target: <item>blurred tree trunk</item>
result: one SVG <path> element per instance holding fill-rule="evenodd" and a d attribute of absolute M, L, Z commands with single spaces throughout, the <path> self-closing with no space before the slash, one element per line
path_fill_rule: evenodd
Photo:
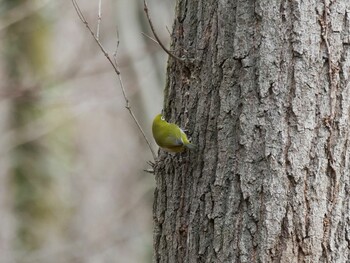
<path fill-rule="evenodd" d="M 11 162 L 7 151 L 9 143 L 5 136 L 0 136 L 0 215 L 0 262 L 13 262 L 13 251 L 12 244 L 14 240 L 15 236 L 15 231 L 14 216 L 12 208 L 13 203 L 12 203 L 10 183 L 10 178 L 9 174 Z M 10 104 L 8 99 L 4 96 L 0 96 L 0 135 L 8 134 L 10 130 L 9 117 Z M 0 84 L 0 94 L 5 94 L 6 92 L 5 85 Z M 2 78 L 3 83 L 6 83 L 6 79 Z"/>
<path fill-rule="evenodd" d="M 14 136 L 12 143 L 16 146 L 10 146 L 7 150 L 12 162 L 11 171 L 11 186 L 16 223 L 17 235 L 14 244 L 18 252 L 24 252 L 38 250 L 51 245 L 49 241 L 57 238 L 57 234 L 60 230 L 57 225 L 58 219 L 55 209 L 61 205 L 54 190 L 56 181 L 51 177 L 49 166 L 47 162 L 47 151 L 46 146 L 43 142 L 36 139 L 26 141 L 27 136 L 26 132 L 28 127 L 41 117 L 43 113 L 40 103 L 40 96 L 47 65 L 47 52 L 49 23 L 39 12 L 30 14 L 25 18 L 9 26 L 4 35 L 4 43 L 5 63 L 7 79 L 6 86 L 6 93 L 11 102 L 10 120 Z M 25 6 L 29 8 L 31 4 L 35 6 L 35 1 L 19 0 L 5 0 L 7 9 L 12 9 Z M 32 129 L 40 134 L 42 127 L 36 127 L 37 129 Z"/>
<path fill-rule="evenodd" d="M 168 71 L 168 80 L 165 92 L 165 107 L 166 117 L 169 121 L 179 123 L 192 137 L 192 141 L 199 146 L 197 151 L 183 153 L 176 156 L 161 152 L 156 170 L 157 187 L 155 192 L 154 215 L 155 226 L 154 237 L 154 262 L 348 262 L 350 258 L 349 126 L 350 14 L 350 4 L 349 0 L 327 1 L 238 0 L 234 1 L 191 1 L 179 0 L 177 5 L 172 48 L 177 55 L 195 59 L 193 64 L 183 63 L 170 59 Z"/>

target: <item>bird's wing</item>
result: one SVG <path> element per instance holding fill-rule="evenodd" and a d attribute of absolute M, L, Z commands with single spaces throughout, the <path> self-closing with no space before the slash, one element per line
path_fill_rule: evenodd
<path fill-rule="evenodd" d="M 168 130 L 172 131 L 168 133 L 166 137 L 165 142 L 166 146 L 171 147 L 178 146 L 182 146 L 184 143 L 182 139 L 181 132 L 181 131 L 176 125 L 172 124 L 169 124 L 175 127 L 170 127 L 172 128 Z"/>
<path fill-rule="evenodd" d="M 166 138 L 165 141 L 168 146 L 182 146 L 183 144 L 183 142 L 181 138 L 176 138 L 173 134 L 169 134 Z"/>

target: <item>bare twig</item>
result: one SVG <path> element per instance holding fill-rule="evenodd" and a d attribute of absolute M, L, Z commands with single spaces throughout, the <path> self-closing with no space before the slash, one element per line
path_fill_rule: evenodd
<path fill-rule="evenodd" d="M 116 60 L 116 56 L 118 51 L 120 40 L 119 42 L 120 37 L 119 39 L 119 32 L 117 27 L 116 32 L 117 41 L 116 45 L 116 49 L 113 55 L 113 56 L 115 60 L 115 64 L 117 65 Z"/>
<path fill-rule="evenodd" d="M 154 42 L 159 45 L 159 42 L 155 39 L 143 32 L 140 33 Z"/>
<path fill-rule="evenodd" d="M 166 28 L 169 34 L 170 37 L 171 35 L 171 33 L 167 25 Z"/>
<path fill-rule="evenodd" d="M 155 163 L 154 163 L 150 161 L 147 162 L 147 164 L 152 168 L 148 169 L 147 169 L 142 170 L 148 173 L 155 174 Z"/>
<path fill-rule="evenodd" d="M 91 34 L 105 56 L 109 62 L 112 66 L 116 74 L 117 74 L 120 85 L 124 99 L 125 103 L 125 106 L 132 118 L 136 124 L 146 142 L 151 152 L 154 159 L 155 160 L 156 159 L 156 155 L 140 124 L 133 112 L 130 105 L 129 100 L 125 91 L 124 85 L 122 79 L 120 71 L 119 71 L 117 62 L 116 58 L 116 54 L 117 50 L 115 52 L 113 56 L 114 58 L 114 62 L 111 58 L 95 34 L 92 30 L 84 16 L 79 6 L 76 1 L 77 0 L 72 0 L 73 5 L 76 11 L 78 16 L 82 22 L 86 27 Z M 119 39 L 118 42 L 119 44 Z"/>
<path fill-rule="evenodd" d="M 170 52 L 160 40 L 160 39 L 155 31 L 152 21 L 149 14 L 148 7 L 146 1 L 147 0 L 144 0 L 144 10 L 148 20 L 149 24 L 151 28 L 151 30 L 158 43 L 161 47 L 168 55 L 177 60 L 181 62 L 183 62 L 186 60 L 183 58 L 181 58 L 177 56 Z"/>
<path fill-rule="evenodd" d="M 101 9 L 102 4 L 102 0 L 99 0 L 98 11 L 98 18 L 97 25 L 96 36 L 97 40 L 99 40 L 100 30 L 100 25 L 102 18 L 102 7 Z"/>

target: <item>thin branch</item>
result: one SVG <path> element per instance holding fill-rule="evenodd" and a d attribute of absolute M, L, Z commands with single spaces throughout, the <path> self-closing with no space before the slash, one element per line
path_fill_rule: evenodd
<path fill-rule="evenodd" d="M 183 58 L 181 58 L 175 55 L 169 51 L 161 41 L 156 32 L 155 31 L 152 21 L 149 14 L 148 7 L 146 1 L 147 0 L 144 0 L 144 10 L 148 20 L 149 24 L 151 28 L 151 30 L 158 43 L 161 47 L 168 55 L 177 60 L 181 62 L 183 62 L 186 60 Z"/>
<path fill-rule="evenodd" d="M 99 0 L 98 11 L 98 18 L 97 25 L 96 36 L 97 40 L 99 40 L 100 30 L 100 25 L 102 18 L 102 7 L 101 9 L 102 4 L 102 0 Z"/>
<path fill-rule="evenodd" d="M 154 42 L 159 45 L 159 42 L 150 36 L 143 32 L 140 33 Z"/>
<path fill-rule="evenodd" d="M 117 40 L 115 52 L 114 51 L 113 55 L 115 62 L 116 66 L 117 65 L 116 60 L 116 56 L 118 51 L 120 40 L 119 42 L 120 37 L 119 39 L 119 32 L 117 27 L 116 32 L 116 34 Z"/>
<path fill-rule="evenodd" d="M 117 49 L 113 56 L 114 58 L 114 63 L 113 61 L 95 34 L 90 27 L 81 10 L 79 6 L 76 1 L 77 0 L 72 0 L 73 5 L 76 11 L 78 16 L 82 22 L 86 27 L 91 34 L 105 56 L 112 66 L 116 74 L 117 74 L 120 85 L 125 102 L 125 106 L 132 118 L 136 124 L 146 142 L 151 152 L 154 159 L 155 160 L 156 159 L 156 155 L 140 124 L 133 112 L 129 103 L 129 100 L 125 91 L 124 85 L 122 79 L 120 71 L 119 71 L 117 62 L 116 57 L 116 55 Z M 119 39 L 118 42 L 119 44 Z"/>
<path fill-rule="evenodd" d="M 166 28 L 169 34 L 170 37 L 171 35 L 171 33 L 167 25 Z"/>

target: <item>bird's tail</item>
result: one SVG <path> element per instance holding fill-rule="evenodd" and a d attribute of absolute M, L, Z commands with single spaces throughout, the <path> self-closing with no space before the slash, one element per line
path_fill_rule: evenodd
<path fill-rule="evenodd" d="M 189 143 L 185 145 L 185 147 L 191 150 L 193 150 L 197 148 L 197 146 L 191 143 Z"/>

